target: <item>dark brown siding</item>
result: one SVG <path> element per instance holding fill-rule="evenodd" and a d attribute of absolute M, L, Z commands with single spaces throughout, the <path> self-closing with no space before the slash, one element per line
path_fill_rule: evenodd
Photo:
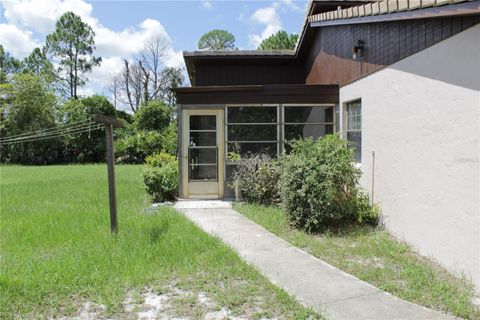
<path fill-rule="evenodd" d="M 480 22 L 480 16 L 467 16 L 463 17 L 444 18 L 376 23 L 333 26 L 326 26 L 319 28 L 305 63 L 306 84 L 336 84 L 344 85 L 380 69 L 385 66 L 396 62 L 423 49 L 466 29 Z M 352 48 L 360 40 L 364 40 L 364 55 L 359 61 L 352 60 Z"/>
<path fill-rule="evenodd" d="M 250 85 L 296 84 L 304 83 L 304 75 L 302 65 L 290 62 L 269 62 L 255 63 L 253 59 L 248 63 L 219 63 L 197 64 L 195 70 L 195 86 L 213 86 Z"/>
<path fill-rule="evenodd" d="M 338 85 L 272 85 L 268 86 L 220 87 L 201 87 L 179 88 L 175 89 L 178 104 L 193 104 L 198 105 L 207 104 L 236 104 L 243 103 L 247 104 L 266 103 L 338 103 L 339 95 L 339 89 Z"/>

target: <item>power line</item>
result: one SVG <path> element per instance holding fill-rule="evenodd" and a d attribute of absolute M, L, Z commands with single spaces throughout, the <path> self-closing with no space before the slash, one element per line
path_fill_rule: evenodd
<path fill-rule="evenodd" d="M 8 136 L 1 140 L 5 140 L 19 137 L 32 135 L 37 134 L 46 133 L 52 131 L 70 127 L 82 124 L 87 124 L 93 123 L 89 120 L 80 120 L 82 121 L 78 121 L 67 124 L 62 126 L 36 130 L 31 132 L 19 134 L 18 135 Z"/>
<path fill-rule="evenodd" d="M 39 137 L 49 136 L 59 134 L 67 134 L 72 131 L 82 129 L 86 129 L 90 128 L 96 124 L 85 123 L 87 124 L 81 124 L 74 126 L 73 126 L 66 128 L 58 128 L 49 132 L 43 132 L 38 134 L 34 134 L 27 136 L 16 137 L 16 138 L 2 139 L 1 138 L 0 143 L 9 142 L 22 141 L 22 140 L 34 138 Z"/>
<path fill-rule="evenodd" d="M 96 127 L 88 128 L 83 128 L 70 131 L 62 132 L 51 135 L 46 136 L 48 135 L 41 136 L 31 137 L 27 139 L 17 140 L 4 142 L 0 140 L 0 145 L 9 145 L 19 143 L 24 143 L 38 141 L 38 140 L 53 139 L 63 136 L 71 134 L 79 134 L 94 131 L 99 130 L 103 128 L 103 126 L 99 125 L 94 126 Z"/>

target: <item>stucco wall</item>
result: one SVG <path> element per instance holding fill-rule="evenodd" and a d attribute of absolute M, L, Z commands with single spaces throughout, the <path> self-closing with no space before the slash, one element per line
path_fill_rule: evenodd
<path fill-rule="evenodd" d="M 375 176 L 375 202 L 381 205 L 386 228 L 399 238 L 405 240 L 418 249 L 421 254 L 432 257 L 452 271 L 467 273 L 480 291 L 480 178 L 479 149 L 480 124 L 480 25 L 477 25 L 414 55 L 340 89 L 340 101 L 343 108 L 345 102 L 362 98 L 362 183 L 370 193 L 372 177 L 372 149 L 376 153 Z"/>

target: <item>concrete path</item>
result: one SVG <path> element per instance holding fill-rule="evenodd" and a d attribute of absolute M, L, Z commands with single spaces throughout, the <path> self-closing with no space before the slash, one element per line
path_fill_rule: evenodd
<path fill-rule="evenodd" d="M 242 258 L 255 267 L 271 281 L 308 306 L 332 319 L 379 319 L 383 320 L 396 319 L 454 319 L 453 317 L 404 301 L 352 276 L 293 246 L 248 219 L 231 208 L 230 203 L 219 201 L 180 201 L 174 206 L 205 231 L 220 238 L 234 249 Z"/>

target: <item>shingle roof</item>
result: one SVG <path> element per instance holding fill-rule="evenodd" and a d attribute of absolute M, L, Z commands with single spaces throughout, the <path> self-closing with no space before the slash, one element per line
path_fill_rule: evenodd
<path fill-rule="evenodd" d="M 381 15 L 414 10 L 459 3 L 470 1 L 472 0 L 379 0 L 375 2 L 343 9 L 336 10 L 309 16 L 308 19 L 309 22 L 315 22 L 344 19 L 357 18 L 370 16 Z"/>

